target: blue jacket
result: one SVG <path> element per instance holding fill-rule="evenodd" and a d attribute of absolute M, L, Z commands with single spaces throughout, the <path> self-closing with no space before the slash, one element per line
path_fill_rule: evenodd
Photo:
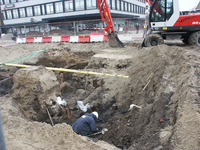
<path fill-rule="evenodd" d="M 97 131 L 96 125 L 95 122 L 97 120 L 96 116 L 92 113 L 88 114 L 90 113 L 86 113 L 86 114 L 79 118 L 72 126 L 73 129 L 76 133 L 81 135 L 84 136 L 88 135 L 90 131 L 94 131 L 93 132 Z"/>

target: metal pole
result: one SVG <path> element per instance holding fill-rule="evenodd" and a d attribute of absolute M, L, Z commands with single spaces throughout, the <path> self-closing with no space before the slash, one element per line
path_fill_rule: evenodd
<path fill-rule="evenodd" d="M 24 25 L 25 37 L 26 38 L 27 37 L 26 32 L 26 26 Z"/>
<path fill-rule="evenodd" d="M 75 24 L 75 22 L 73 22 L 74 30 L 74 37 L 76 35 Z"/>
<path fill-rule="evenodd" d="M 2 123 L 1 116 L 1 110 L 0 112 L 0 150 L 6 150 L 6 146 L 4 136 Z"/>

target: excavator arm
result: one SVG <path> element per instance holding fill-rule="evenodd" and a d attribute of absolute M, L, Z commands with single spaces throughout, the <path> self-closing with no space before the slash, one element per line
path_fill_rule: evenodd
<path fill-rule="evenodd" d="M 105 26 L 104 30 L 108 33 L 109 45 L 112 47 L 125 47 L 125 44 L 120 41 L 114 28 L 112 19 L 109 9 L 108 5 L 106 1 L 107 0 L 97 0 L 97 6 L 100 12 L 101 17 L 103 22 Z M 106 23 L 107 21 L 107 25 Z"/>

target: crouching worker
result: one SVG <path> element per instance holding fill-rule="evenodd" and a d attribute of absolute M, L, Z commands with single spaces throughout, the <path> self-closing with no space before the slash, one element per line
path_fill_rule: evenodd
<path fill-rule="evenodd" d="M 89 132 L 93 131 L 91 132 L 96 132 L 98 129 L 97 130 L 95 122 L 98 118 L 98 113 L 95 111 L 91 113 L 87 113 L 80 117 L 72 126 L 72 127 L 75 133 L 76 132 L 78 134 L 83 135 L 81 136 L 86 136 L 90 133 Z"/>

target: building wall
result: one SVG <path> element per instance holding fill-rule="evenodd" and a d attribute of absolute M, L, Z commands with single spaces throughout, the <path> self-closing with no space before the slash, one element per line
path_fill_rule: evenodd
<path fill-rule="evenodd" d="M 0 6 L 3 11 L 4 17 L 4 25 L 21 24 L 26 23 L 41 22 L 45 19 L 50 18 L 56 18 L 63 17 L 76 16 L 74 17 L 92 14 L 99 14 L 99 10 L 97 8 L 96 4 L 96 0 L 64 0 L 60 1 L 56 0 L 41 0 L 32 0 L 26 1 L 18 0 L 19 2 L 15 2 L 16 0 L 1 0 L 4 5 Z M 145 11 L 145 0 L 107 0 L 107 1 L 111 8 L 111 13 L 113 14 L 132 15 L 133 17 L 137 15 L 139 17 L 144 17 Z M 9 4 L 5 4 L 10 2 L 10 1 L 15 3 Z"/>

